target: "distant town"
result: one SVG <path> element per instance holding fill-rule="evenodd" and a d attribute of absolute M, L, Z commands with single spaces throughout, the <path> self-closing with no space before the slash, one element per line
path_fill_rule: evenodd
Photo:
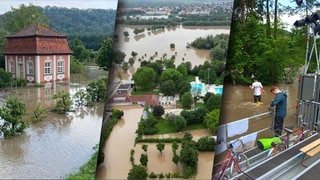
<path fill-rule="evenodd" d="M 152 19 L 168 19 L 171 15 L 180 16 L 196 15 L 197 16 L 206 16 L 211 15 L 216 13 L 229 14 L 231 15 L 232 11 L 233 2 L 217 2 L 213 3 L 191 4 L 171 5 L 154 7 L 137 7 L 123 8 L 119 7 L 118 10 L 118 15 L 119 13 L 118 19 L 126 20 L 126 18 L 134 19 L 138 20 L 147 19 L 147 20 Z"/>

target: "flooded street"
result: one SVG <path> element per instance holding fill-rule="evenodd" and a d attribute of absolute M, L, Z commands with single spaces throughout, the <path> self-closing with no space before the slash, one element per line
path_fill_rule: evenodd
<path fill-rule="evenodd" d="M 23 178 L 33 179 L 38 178 L 58 179 L 63 178 L 70 173 L 76 172 L 78 168 L 89 160 L 94 152 L 92 148 L 99 143 L 102 119 L 102 115 L 104 104 L 102 103 L 93 107 L 75 108 L 75 112 L 71 112 L 66 115 L 60 115 L 55 113 L 49 112 L 44 120 L 32 125 L 26 129 L 24 134 L 11 138 L 0 138 L 0 177 L 12 179 Z M 67 90 L 72 96 L 77 90 L 85 88 L 85 85 L 71 83 L 70 86 L 66 85 L 54 85 L 50 88 L 43 87 L 39 88 L 34 87 L 14 88 L 11 91 L 18 96 L 19 99 L 26 103 L 27 111 L 27 115 L 23 118 L 27 119 L 30 118 L 30 111 L 35 108 L 36 102 L 40 102 L 47 107 L 47 110 L 51 109 L 54 104 L 50 97 L 59 89 Z"/>
<path fill-rule="evenodd" d="M 144 144 L 148 145 L 147 156 L 148 154 L 148 172 L 161 173 L 165 174 L 170 172 L 171 173 L 181 171 L 181 167 L 172 162 L 172 149 L 170 143 L 166 143 L 162 155 L 157 149 L 155 143 L 140 143 L 134 146 L 134 140 L 136 136 L 137 123 L 138 123 L 141 117 L 143 110 L 142 106 L 123 106 L 121 107 L 115 107 L 124 111 L 124 115 L 122 120 L 120 120 L 114 128 L 109 138 L 106 142 L 104 151 L 105 155 L 104 163 L 99 166 L 97 173 L 97 179 L 126 179 L 129 171 L 132 166 L 130 160 L 130 150 L 134 149 L 135 153 L 134 156 L 136 164 L 140 164 L 139 160 L 140 156 L 144 152 L 141 147 Z M 198 172 L 195 179 L 210 179 L 213 159 L 213 152 L 202 152 L 199 154 L 198 167 Z M 210 135 L 210 133 L 205 129 L 200 130 L 191 131 L 195 141 L 196 140 L 203 136 Z M 153 138 L 157 137 L 161 138 L 174 137 L 182 137 L 184 133 L 176 133 L 178 134 L 155 135 L 147 137 Z"/>
<path fill-rule="evenodd" d="M 166 58 L 170 58 L 174 55 L 176 56 L 175 60 L 175 64 L 178 65 L 183 62 L 189 61 L 193 66 L 201 64 L 209 58 L 209 50 L 201 50 L 193 48 L 187 48 L 187 43 L 190 43 L 196 39 L 196 38 L 209 36 L 208 35 L 229 34 L 229 27 L 191 27 L 179 26 L 175 28 L 166 28 L 163 30 L 154 31 L 154 32 L 147 31 L 147 26 L 129 26 L 119 25 L 116 29 L 116 33 L 119 37 L 119 41 L 115 41 L 115 48 L 125 53 L 126 55 L 125 59 L 127 62 L 131 55 L 131 51 L 138 52 L 134 66 L 136 68 L 140 67 L 140 63 L 138 59 L 149 61 L 150 57 L 154 57 L 154 60 L 160 59 L 164 54 L 167 54 Z M 135 27 L 145 27 L 145 32 L 135 36 L 133 32 Z M 128 31 L 130 37 L 124 37 L 123 32 Z M 175 48 L 171 50 L 170 46 L 171 42 L 175 44 Z"/>

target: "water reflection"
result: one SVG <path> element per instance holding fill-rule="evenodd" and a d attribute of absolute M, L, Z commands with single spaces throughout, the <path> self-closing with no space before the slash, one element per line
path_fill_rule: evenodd
<path fill-rule="evenodd" d="M 32 125 L 26 129 L 24 134 L 11 138 L 0 138 L 0 177 L 12 179 L 23 178 L 33 179 L 37 178 L 44 179 L 56 179 L 61 178 L 70 173 L 77 171 L 79 167 L 89 160 L 94 151 L 92 148 L 99 143 L 102 118 L 104 104 L 100 103 L 93 107 L 74 107 L 76 112 L 71 112 L 66 115 L 57 114 L 50 111 L 44 120 Z M 35 87 L 13 88 L 10 91 L 20 99 L 26 103 L 27 110 L 27 114 L 24 119 L 30 118 L 31 114 L 31 110 L 35 108 L 37 103 L 40 102 L 49 110 L 53 107 L 54 103 L 51 98 L 53 94 L 62 89 L 68 92 L 72 95 L 79 90 L 86 87 L 81 84 L 82 80 L 88 80 L 86 76 L 76 77 L 76 84 L 74 80 L 70 85 L 66 84 L 54 84 L 39 88 Z"/>

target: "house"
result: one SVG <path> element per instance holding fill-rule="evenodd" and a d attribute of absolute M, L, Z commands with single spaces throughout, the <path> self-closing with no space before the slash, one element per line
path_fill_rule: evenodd
<path fill-rule="evenodd" d="M 65 81 L 70 79 L 70 56 L 72 52 L 68 44 L 66 35 L 53 30 L 42 24 L 34 23 L 18 32 L 10 35 L 6 37 L 7 39 L 6 45 L 4 53 L 5 57 L 5 67 L 6 71 L 12 72 L 14 78 L 22 78 L 26 79 L 31 83 L 42 83 L 58 81 Z"/>
<path fill-rule="evenodd" d="M 109 104 L 118 105 L 126 105 L 139 104 L 143 105 L 152 106 L 159 105 L 159 97 L 156 95 L 149 94 L 143 95 L 135 95 L 121 94 L 117 94 L 113 96 L 112 96 L 108 102 Z"/>

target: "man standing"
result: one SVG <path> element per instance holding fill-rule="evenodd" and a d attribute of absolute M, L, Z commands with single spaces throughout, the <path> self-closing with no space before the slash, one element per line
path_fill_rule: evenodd
<path fill-rule="evenodd" d="M 279 90 L 280 89 L 276 86 L 272 86 L 272 87 L 270 90 L 271 93 L 275 95 L 275 97 L 273 101 L 270 104 L 269 108 L 271 108 L 274 106 L 276 106 L 275 113 L 274 126 L 274 130 L 275 136 L 281 136 L 282 131 L 283 127 L 283 122 L 286 115 L 287 107 L 286 108 L 287 98 L 287 94 Z"/>
<path fill-rule="evenodd" d="M 261 103 L 261 94 L 264 92 L 262 84 L 256 79 L 254 79 L 254 82 L 249 87 L 254 90 L 254 96 L 253 94 L 254 99 L 254 103 Z"/>

